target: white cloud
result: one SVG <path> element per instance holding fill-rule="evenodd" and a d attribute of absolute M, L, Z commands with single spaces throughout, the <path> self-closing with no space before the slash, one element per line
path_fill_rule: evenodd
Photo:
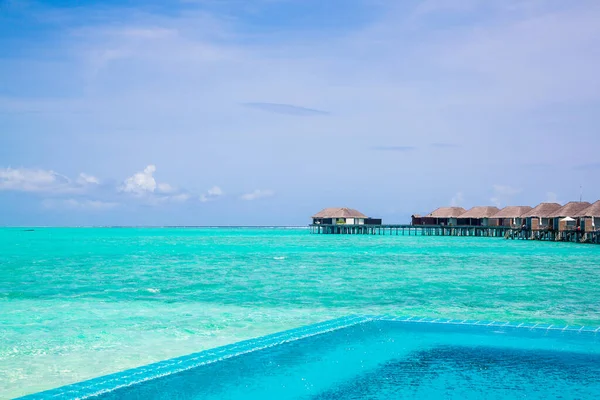
<path fill-rule="evenodd" d="M 94 184 L 100 184 L 99 179 L 91 175 L 89 175 L 85 173 L 80 173 L 80 174 L 77 180 L 77 183 L 81 185 Z"/>
<path fill-rule="evenodd" d="M 202 202 L 207 202 L 213 200 L 215 200 L 220 197 L 224 195 L 224 194 L 223 190 L 219 187 L 218 186 L 214 186 L 208 190 L 207 193 L 200 195 L 199 200 Z"/>
<path fill-rule="evenodd" d="M 462 206 L 464 203 L 464 196 L 462 192 L 458 192 L 452 197 L 451 202 L 451 206 L 456 207 Z"/>
<path fill-rule="evenodd" d="M 177 189 L 170 185 L 166 183 L 158 183 L 156 187 L 158 192 L 165 193 L 172 193 L 177 191 Z"/>
<path fill-rule="evenodd" d="M 263 190 L 257 189 L 250 193 L 244 194 L 241 197 L 242 200 L 251 201 L 263 198 L 274 196 L 275 192 L 271 190 Z"/>
<path fill-rule="evenodd" d="M 156 165 L 148 165 L 142 172 L 138 172 L 126 179 L 122 185 L 117 189 L 121 192 L 132 194 L 139 198 L 144 200 L 146 204 L 154 206 L 169 203 L 181 203 L 190 199 L 191 195 L 167 183 L 161 182 L 157 182 L 154 176 L 156 169 Z"/>
<path fill-rule="evenodd" d="M 22 168 L 18 169 L 8 168 L 0 169 L 0 190 L 5 190 L 31 192 L 58 192 L 67 191 L 72 188 L 70 180 L 66 177 L 51 170 L 33 169 Z"/>
<path fill-rule="evenodd" d="M 117 207 L 122 202 L 114 197 L 119 194 L 134 194 L 129 198 L 153 206 L 170 203 L 182 203 L 188 201 L 193 195 L 166 183 L 158 183 L 154 177 L 156 169 L 155 165 L 148 165 L 143 171 L 134 174 L 117 187 L 100 184 L 100 180 L 91 174 L 80 173 L 75 180 L 50 170 L 22 168 L 18 169 L 8 168 L 0 168 L 0 190 L 28 192 L 47 197 L 42 201 L 42 205 L 49 209 L 94 210 L 105 210 Z M 208 195 L 215 198 L 224 194 L 220 188 L 215 186 L 208 191 Z"/>
<path fill-rule="evenodd" d="M 187 193 L 180 193 L 180 194 L 169 196 L 168 197 L 169 200 L 175 202 L 184 202 L 190 199 L 191 195 Z"/>
<path fill-rule="evenodd" d="M 215 186 L 208 190 L 208 194 L 212 196 L 222 196 L 224 193 L 220 187 L 216 186 Z"/>
<path fill-rule="evenodd" d="M 112 209 L 118 206 L 119 204 L 115 202 L 109 202 L 97 200 L 83 199 L 67 198 L 69 199 L 45 199 L 42 203 L 43 206 L 50 209 L 84 210 L 101 211 Z"/>
<path fill-rule="evenodd" d="M 120 191 L 137 194 L 152 193 L 156 190 L 157 186 L 156 180 L 153 175 L 157 168 L 153 165 L 149 165 L 141 172 L 135 173 L 134 175 L 126 179 L 123 184 L 120 188 Z"/>
<path fill-rule="evenodd" d="M 0 169 L 0 190 L 7 190 L 28 192 L 49 193 L 57 194 L 64 193 L 84 193 L 93 185 L 100 185 L 99 179 L 91 175 L 84 173 L 80 173 L 76 179 L 72 180 L 66 176 L 58 173 L 52 170 L 21 168 L 16 169 L 10 168 Z"/>
<path fill-rule="evenodd" d="M 147 196 L 142 199 L 143 203 L 150 206 L 158 206 L 167 204 L 178 203 L 183 203 L 189 200 L 192 196 L 188 193 L 178 193 L 176 194 L 168 195 L 152 194 Z"/>

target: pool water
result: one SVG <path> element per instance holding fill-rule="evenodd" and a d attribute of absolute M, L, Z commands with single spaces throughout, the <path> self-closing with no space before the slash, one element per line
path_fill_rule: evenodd
<path fill-rule="evenodd" d="M 458 399 L 557 398 L 600 398 L 600 333 L 596 328 L 516 325 L 478 321 L 458 321 L 397 318 L 354 316 L 326 322 L 175 359 L 30 396 L 26 398 L 30 398 L 166 399 L 383 399 L 398 398 L 419 399 L 454 398 Z"/>

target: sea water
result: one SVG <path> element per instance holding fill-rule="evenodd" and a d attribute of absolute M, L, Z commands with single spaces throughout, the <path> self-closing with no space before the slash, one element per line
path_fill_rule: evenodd
<path fill-rule="evenodd" d="M 534 322 L 554 324 L 600 325 L 600 246 L 481 238 L 335 235 L 310 235 L 307 229 L 107 228 L 0 228 L 0 398 L 18 396 L 226 344 L 353 313 L 386 314 Z"/>

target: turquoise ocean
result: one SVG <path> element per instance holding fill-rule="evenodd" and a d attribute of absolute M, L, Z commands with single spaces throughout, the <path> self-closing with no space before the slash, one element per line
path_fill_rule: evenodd
<path fill-rule="evenodd" d="M 368 313 L 600 326 L 600 246 L 481 238 L 393 236 L 310 235 L 307 229 L 255 228 L 1 228 L 0 233 L 0 398 L 9 398 L 225 344 L 354 313 Z"/>

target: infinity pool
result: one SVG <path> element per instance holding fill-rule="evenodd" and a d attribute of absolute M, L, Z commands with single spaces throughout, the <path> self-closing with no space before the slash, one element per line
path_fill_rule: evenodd
<path fill-rule="evenodd" d="M 473 321 L 436 320 L 405 317 L 354 316 L 309 326 L 174 359 L 25 397 L 29 399 L 59 399 L 92 397 L 100 399 L 379 399 L 402 398 L 426 399 L 447 398 L 468 399 L 545 398 L 600 398 L 600 332 L 597 328 L 549 326 Z"/>

